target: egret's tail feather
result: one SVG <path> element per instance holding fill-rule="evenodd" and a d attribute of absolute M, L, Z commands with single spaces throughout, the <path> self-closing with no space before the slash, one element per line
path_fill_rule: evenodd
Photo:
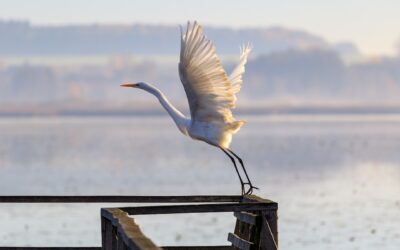
<path fill-rule="evenodd" d="M 238 120 L 240 121 L 235 121 L 230 123 L 228 126 L 229 126 L 229 130 L 233 131 L 231 132 L 234 133 L 235 133 L 239 131 L 241 127 L 242 126 L 247 122 L 244 120 Z"/>

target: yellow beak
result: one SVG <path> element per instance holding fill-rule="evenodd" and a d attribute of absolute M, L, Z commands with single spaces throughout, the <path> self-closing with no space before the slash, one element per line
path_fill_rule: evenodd
<path fill-rule="evenodd" d="M 137 87 L 138 85 L 139 84 L 129 83 L 125 83 L 120 85 L 122 87 Z"/>

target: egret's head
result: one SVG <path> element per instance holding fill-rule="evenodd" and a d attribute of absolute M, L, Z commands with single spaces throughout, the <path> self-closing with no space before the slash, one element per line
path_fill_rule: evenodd
<path fill-rule="evenodd" d="M 151 85 L 147 83 L 143 82 L 140 82 L 136 83 L 126 83 L 119 85 L 123 87 L 128 87 L 141 89 L 146 91 L 155 95 L 159 95 L 160 93 L 158 89 Z"/>
<path fill-rule="evenodd" d="M 139 83 L 126 83 L 119 85 L 122 87 L 128 87 L 137 88 L 141 89 L 148 90 L 150 86 L 146 83 L 142 82 L 137 82 Z"/>

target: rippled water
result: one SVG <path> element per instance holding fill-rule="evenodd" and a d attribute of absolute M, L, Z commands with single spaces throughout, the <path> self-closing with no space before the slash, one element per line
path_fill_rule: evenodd
<path fill-rule="evenodd" d="M 283 249 L 398 249 L 400 242 L 400 116 L 251 116 L 245 117 L 249 123 L 235 136 L 232 147 L 245 161 L 250 175 L 261 189 L 257 194 L 279 202 L 279 220 L 280 244 Z M 140 195 L 229 194 L 240 193 L 240 186 L 231 163 L 221 151 L 204 143 L 196 142 L 182 136 L 168 117 L 77 118 L 69 117 L 48 118 L 0 118 L 0 195 L 105 195 L 109 194 Z M 100 246 L 100 231 L 99 208 L 113 206 L 115 204 L 50 204 L 0 204 L 0 222 L 0 237 L 1 245 L 70 246 Z M 158 243 L 167 245 L 190 244 L 225 244 L 227 232 L 233 230 L 234 220 L 231 214 L 140 216 L 138 220 L 145 232 Z"/>

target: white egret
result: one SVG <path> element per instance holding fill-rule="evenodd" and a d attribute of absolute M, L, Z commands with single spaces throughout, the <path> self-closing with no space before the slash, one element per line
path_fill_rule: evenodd
<path fill-rule="evenodd" d="M 231 111 L 235 106 L 236 99 L 236 95 L 240 90 L 242 82 L 242 76 L 245 71 L 245 65 L 251 49 L 249 45 L 241 47 L 240 61 L 229 76 L 225 72 L 217 55 L 214 46 L 211 41 L 207 39 L 203 32 L 202 27 L 195 21 L 193 25 L 188 22 L 187 30 L 183 35 L 181 27 L 181 44 L 179 68 L 179 72 L 180 78 L 187 96 L 191 114 L 190 118 L 186 117 L 170 103 L 164 94 L 157 88 L 147 83 L 142 82 L 121 84 L 124 87 L 130 87 L 142 89 L 154 95 L 172 118 L 179 130 L 185 135 L 189 136 L 193 139 L 203 141 L 219 148 L 230 158 L 234 166 L 240 181 L 241 185 L 242 194 L 251 194 L 256 187 L 253 186 L 250 180 L 241 158 L 229 148 L 233 134 L 237 133 L 245 121 L 241 120 L 235 120 Z M 238 160 L 246 177 L 245 183 L 240 174 L 234 158 Z M 245 190 L 245 185 L 248 185 L 248 190 Z"/>

